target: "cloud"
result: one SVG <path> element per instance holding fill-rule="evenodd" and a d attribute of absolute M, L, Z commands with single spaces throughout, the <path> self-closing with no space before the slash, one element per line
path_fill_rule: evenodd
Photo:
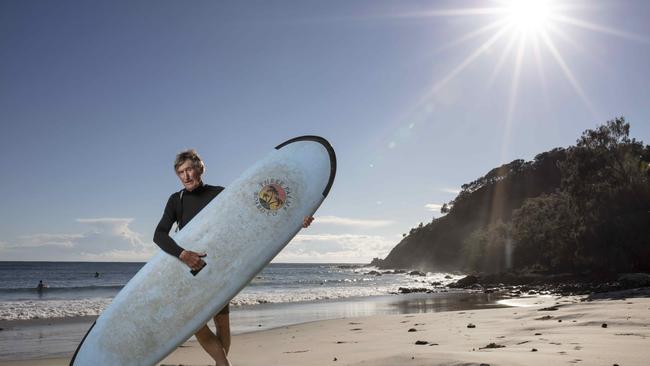
<path fill-rule="evenodd" d="M 454 194 L 458 195 L 461 191 L 460 189 L 452 188 L 442 188 L 439 190 L 446 193 Z"/>
<path fill-rule="evenodd" d="M 310 234 L 308 235 L 297 235 L 291 242 L 275 259 L 275 261 L 290 262 L 344 262 L 367 263 L 375 257 L 385 257 L 394 246 L 397 241 L 382 236 L 372 235 L 340 234 Z"/>
<path fill-rule="evenodd" d="M 363 228 L 376 228 L 390 225 L 394 223 L 393 221 L 385 220 L 380 220 L 358 219 L 349 218 L 334 216 L 320 216 L 315 219 L 314 223 L 325 224 L 329 224 L 345 226 L 349 226 Z"/>
<path fill-rule="evenodd" d="M 88 232 L 75 242 L 75 246 L 83 252 L 89 254 L 98 254 L 113 251 L 136 250 L 144 250 L 150 245 L 145 245 L 141 238 L 141 235 L 131 230 L 128 225 L 134 220 L 131 218 L 96 218 L 94 219 L 77 219 L 76 222 L 87 224 L 92 228 L 92 231 Z"/>
<path fill-rule="evenodd" d="M 6 260 L 54 260 L 123 261 L 147 261 L 157 250 L 157 245 L 142 240 L 142 235 L 130 229 L 133 218 L 87 218 L 75 220 L 86 228 L 79 233 L 71 234 L 55 234 L 45 233 L 22 236 L 10 243 L 0 241 L 0 256 Z M 345 262 L 366 263 L 375 257 L 385 257 L 398 241 L 399 237 L 374 235 L 354 234 L 302 234 L 296 236 L 292 241 L 274 260 L 288 262 Z M 391 225 L 393 221 L 353 219 L 333 216 L 318 217 L 317 222 L 346 226 L 350 228 L 370 228 Z"/>
<path fill-rule="evenodd" d="M 443 205 L 434 203 L 428 203 L 430 204 L 425 204 L 425 208 L 430 211 L 435 211 L 439 212 Z"/>
<path fill-rule="evenodd" d="M 0 247 L 4 256 L 17 260 L 142 260 L 151 256 L 155 251 L 155 245 L 151 243 L 144 243 L 140 234 L 131 230 L 129 226 L 133 218 L 94 218 L 92 219 L 76 219 L 79 223 L 87 225 L 88 229 L 84 232 L 79 234 L 55 234 L 43 233 L 20 236 L 13 244 L 3 243 Z"/>
<path fill-rule="evenodd" d="M 80 234 L 46 234 L 41 234 L 25 235 L 18 237 L 17 244 L 11 245 L 8 244 L 4 247 L 13 248 L 33 247 L 50 246 L 70 247 L 74 246 L 74 241 L 84 237 Z"/>

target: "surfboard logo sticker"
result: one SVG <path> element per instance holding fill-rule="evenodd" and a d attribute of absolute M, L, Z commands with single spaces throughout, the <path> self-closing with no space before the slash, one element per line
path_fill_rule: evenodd
<path fill-rule="evenodd" d="M 291 203 L 291 193 L 290 189 L 282 180 L 270 178 L 259 183 L 260 190 L 255 195 L 255 204 L 259 211 L 266 214 L 275 216 L 282 209 L 287 210 Z"/>

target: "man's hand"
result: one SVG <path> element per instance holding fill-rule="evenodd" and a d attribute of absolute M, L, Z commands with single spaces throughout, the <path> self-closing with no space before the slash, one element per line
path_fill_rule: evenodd
<path fill-rule="evenodd" d="M 314 217 L 309 216 L 304 218 L 302 227 L 305 228 L 309 227 L 310 225 L 314 219 Z"/>
<path fill-rule="evenodd" d="M 199 253 L 187 250 L 183 250 L 178 258 L 193 270 L 198 270 L 202 268 L 204 264 L 204 262 L 201 258 L 205 257 L 208 254 L 204 253 Z"/>

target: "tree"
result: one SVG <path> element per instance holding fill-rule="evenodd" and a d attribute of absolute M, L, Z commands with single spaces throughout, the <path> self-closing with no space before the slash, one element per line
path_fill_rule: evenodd
<path fill-rule="evenodd" d="M 570 197 L 562 193 L 555 193 L 529 199 L 518 209 L 513 213 L 512 228 L 512 235 L 515 242 L 513 256 L 514 267 L 518 269 L 537 267 L 553 271 L 574 271 L 577 260 L 576 253 L 577 238 L 581 236 L 583 228 L 580 218 L 575 212 L 575 208 Z"/>
<path fill-rule="evenodd" d="M 641 142 L 629 137 L 629 124 L 622 118 L 618 118 L 592 130 L 586 130 L 578 140 L 576 146 L 568 149 L 566 159 L 559 165 L 562 175 L 561 187 L 575 207 L 575 217 L 581 218 L 574 231 L 576 243 L 576 264 L 585 269 L 604 271 L 618 271 L 650 269 L 650 244 L 648 238 L 650 234 L 647 225 L 650 220 L 650 185 L 647 163 L 644 159 L 646 150 Z"/>
<path fill-rule="evenodd" d="M 507 269 L 506 267 L 508 251 L 507 246 L 510 240 L 510 226 L 500 221 L 498 222 L 475 230 L 463 241 L 463 253 L 465 260 L 465 265 L 468 270 L 492 273 L 500 272 Z"/>

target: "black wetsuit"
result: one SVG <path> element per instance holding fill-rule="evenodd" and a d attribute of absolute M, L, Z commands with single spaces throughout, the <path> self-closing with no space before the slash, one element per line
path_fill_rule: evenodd
<path fill-rule="evenodd" d="M 168 235 L 175 221 L 178 225 L 179 229 L 183 227 L 201 210 L 215 197 L 225 188 L 218 186 L 212 186 L 203 184 L 192 191 L 183 190 L 182 203 L 180 192 L 176 192 L 170 196 L 165 208 L 163 215 L 155 231 L 153 240 L 162 250 L 175 257 L 179 257 L 183 249 Z"/>
<path fill-rule="evenodd" d="M 177 244 L 169 235 L 170 231 L 175 221 L 178 225 L 179 229 L 183 227 L 202 209 L 225 188 L 218 186 L 212 186 L 203 184 L 190 192 L 183 189 L 182 202 L 180 192 L 176 192 L 170 196 L 165 208 L 163 215 L 155 231 L 153 240 L 162 250 L 171 255 L 178 258 L 184 249 Z M 227 306 L 221 310 L 219 314 L 224 314 L 228 313 L 229 307 Z"/>

